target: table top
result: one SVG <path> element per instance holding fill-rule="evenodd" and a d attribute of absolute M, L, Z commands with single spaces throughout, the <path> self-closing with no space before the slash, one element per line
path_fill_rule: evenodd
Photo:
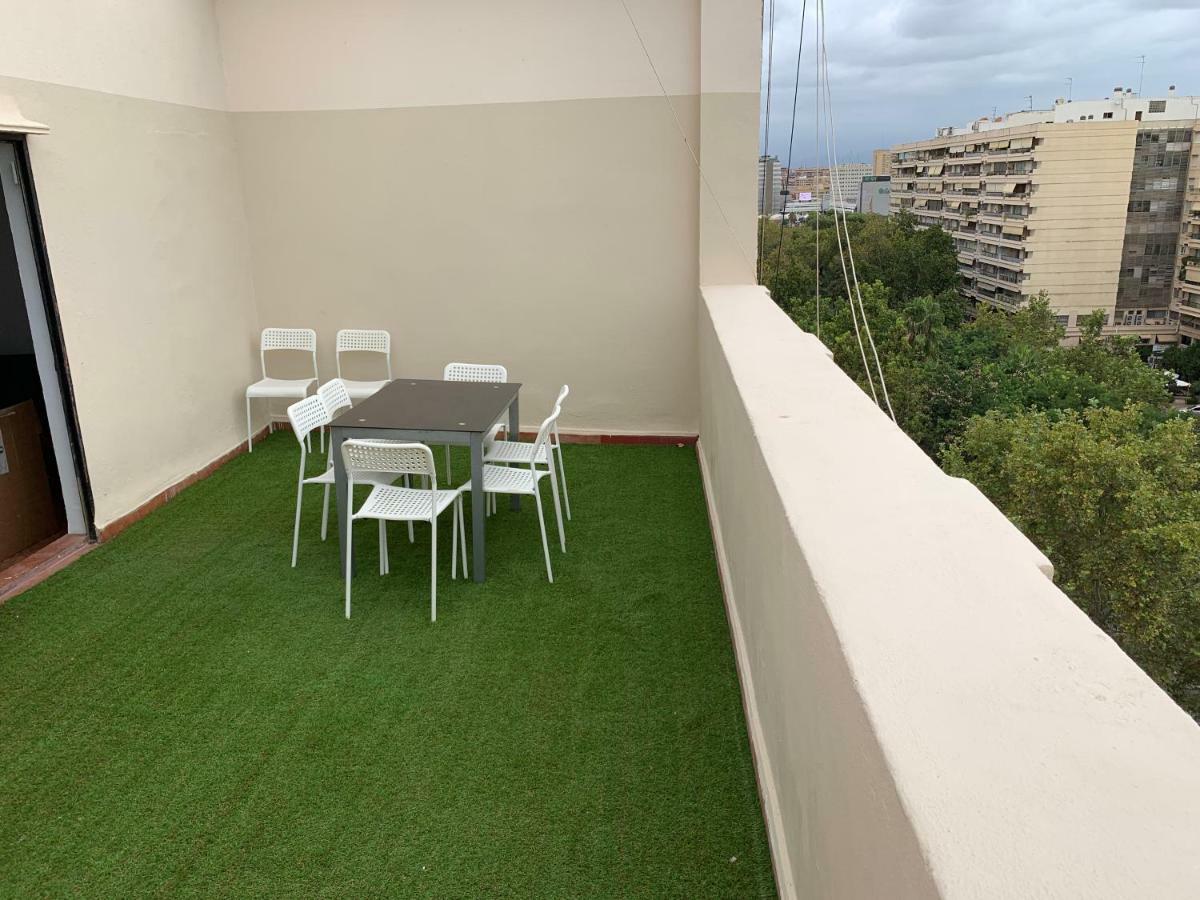
<path fill-rule="evenodd" d="M 368 398 L 362 401 L 333 420 L 330 427 L 395 429 L 421 431 L 485 432 L 501 417 L 518 395 L 521 384 L 512 382 L 498 383 L 458 382 L 401 378 L 392 381 Z"/>

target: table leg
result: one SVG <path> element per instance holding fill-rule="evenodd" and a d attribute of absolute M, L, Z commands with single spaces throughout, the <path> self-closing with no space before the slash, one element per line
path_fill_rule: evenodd
<path fill-rule="evenodd" d="M 519 441 L 519 399 L 515 396 L 509 408 L 509 414 L 506 438 L 509 441 Z M 514 511 L 520 511 L 520 495 L 513 493 L 510 497 L 510 509 Z"/>
<path fill-rule="evenodd" d="M 348 562 L 346 549 L 345 530 L 347 518 L 348 484 L 341 448 L 344 439 L 341 428 L 332 428 L 330 438 L 330 452 L 334 463 L 335 483 L 335 520 L 339 549 L 341 575 L 345 576 Z"/>
<path fill-rule="evenodd" d="M 471 490 L 472 502 L 472 529 L 473 577 L 476 582 L 483 582 L 485 578 L 485 537 L 486 497 L 483 490 L 482 434 L 471 433 L 470 439 Z"/>

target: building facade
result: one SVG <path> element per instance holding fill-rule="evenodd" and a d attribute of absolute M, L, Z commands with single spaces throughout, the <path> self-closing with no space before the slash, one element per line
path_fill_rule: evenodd
<path fill-rule="evenodd" d="M 1200 339 L 1200 124 L 1193 130 L 1187 180 L 1184 187 L 1177 266 L 1174 276 L 1174 286 L 1171 317 L 1178 319 L 1180 341 L 1187 344 Z"/>
<path fill-rule="evenodd" d="M 859 196 L 860 186 L 864 178 L 872 175 L 872 166 L 864 163 L 843 163 L 838 166 L 836 171 L 830 171 L 829 177 L 830 183 L 827 200 L 829 205 L 836 204 L 844 208 L 856 208 Z"/>
<path fill-rule="evenodd" d="M 784 170 L 780 165 L 778 157 L 764 155 L 759 157 L 758 166 L 758 215 L 772 215 L 783 211 L 784 199 L 782 195 Z"/>
<path fill-rule="evenodd" d="M 864 177 L 861 183 L 857 204 L 857 211 L 861 213 L 871 213 L 886 216 L 890 214 L 890 195 L 891 181 L 890 176 L 885 175 L 881 176 L 872 175 Z"/>
<path fill-rule="evenodd" d="M 885 176 L 890 174 L 891 154 L 888 149 L 877 149 L 873 151 L 872 175 L 877 176 Z"/>
<path fill-rule="evenodd" d="M 912 212 L 920 227 L 940 226 L 955 238 L 964 296 L 1010 310 L 1044 290 L 1069 338 L 1077 338 L 1084 318 L 1097 309 L 1103 312 L 1108 332 L 1135 335 L 1150 343 L 1176 342 L 1179 316 L 1172 314 L 1172 295 L 1196 121 L 1196 97 L 1134 98 L 1124 92 L 1102 101 L 1058 102 L 1052 110 L 1035 110 L 940 130 L 937 138 L 893 147 L 891 210 Z M 1176 297 L 1187 292 L 1175 286 Z"/>

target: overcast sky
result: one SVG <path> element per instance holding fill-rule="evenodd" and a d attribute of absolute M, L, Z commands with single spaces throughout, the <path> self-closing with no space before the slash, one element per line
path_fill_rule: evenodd
<path fill-rule="evenodd" d="M 1100 99 L 1118 85 L 1138 88 L 1139 55 L 1146 54 L 1143 96 L 1163 96 L 1171 83 L 1183 94 L 1200 94 L 1200 0 L 1012 0 L 986 3 L 969 0 L 828 0 L 826 6 L 828 55 L 840 160 L 869 162 L 873 148 L 929 137 L 939 125 L 962 125 L 979 116 L 1027 108 L 1029 94 L 1040 109 L 1067 95 L 1066 78 L 1073 78 L 1073 99 Z M 776 0 L 769 151 L 786 162 L 802 0 Z M 814 0 L 809 0 L 802 59 L 794 165 L 813 163 L 816 58 L 813 23 Z M 764 44 L 764 79 L 768 53 Z"/>

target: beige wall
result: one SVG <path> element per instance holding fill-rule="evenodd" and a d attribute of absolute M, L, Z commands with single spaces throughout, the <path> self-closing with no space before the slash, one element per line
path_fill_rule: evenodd
<path fill-rule="evenodd" d="M 1200 729 L 1047 578 L 1047 560 L 969 484 L 946 476 L 876 408 L 812 337 L 796 328 L 759 287 L 705 288 L 699 330 L 702 462 L 765 808 L 784 897 L 822 898 L 1191 898 L 1199 881 Z"/>
<path fill-rule="evenodd" d="M 759 90 L 761 45 L 761 4 L 750 0 L 702 0 L 701 9 L 700 136 L 699 156 L 703 177 L 697 176 L 700 205 L 699 275 L 701 284 L 744 283 L 756 281 L 757 171 L 759 122 Z"/>
<path fill-rule="evenodd" d="M 319 331 L 322 373 L 333 375 L 333 334 L 341 327 L 384 327 L 392 333 L 395 374 L 437 378 L 448 361 L 500 362 L 522 384 L 522 424 L 537 426 L 563 382 L 573 388 L 563 427 L 604 432 L 695 433 L 694 332 L 697 273 L 697 197 L 694 172 L 661 99 L 651 97 L 304 113 L 241 113 L 234 116 L 243 172 L 260 314 L 264 325 L 308 326 Z M 695 134 L 696 99 L 675 98 L 685 126 Z"/>
<path fill-rule="evenodd" d="M 214 16 L 208 2 L 77 4 L 58 1 L 34 4 L 4 3 L 0 18 L 0 92 L 15 96 L 26 116 L 50 125 L 51 132 L 28 140 L 95 504 L 95 521 L 100 528 L 235 446 L 245 427 L 240 395 L 252 373 L 257 322 L 233 129 L 225 112 Z"/>
<path fill-rule="evenodd" d="M 1029 276 L 1022 289 L 1033 294 L 1044 289 L 1050 296 L 1056 311 L 1070 316 L 1073 331 L 1078 315 L 1102 308 L 1113 323 L 1123 245 L 1138 122 L 1037 126 L 1036 133 L 1043 143 L 1035 149 L 1036 167 L 1031 178 L 1035 189 L 1025 247 L 1031 254 L 1023 268 Z"/>
<path fill-rule="evenodd" d="M 621 4 L 563 4 L 546 0 L 449 6 L 366 2 L 356 17 L 332 0 L 219 2 L 222 49 L 246 195 L 259 308 L 263 324 L 304 325 L 319 330 L 323 371 L 332 372 L 332 337 L 339 327 L 383 327 L 394 333 L 397 374 L 435 378 L 451 360 L 501 362 L 523 383 L 522 424 L 538 424 L 564 381 L 573 387 L 563 426 L 580 432 L 695 433 L 695 294 L 698 282 L 698 189 L 696 168 Z M 629 3 L 689 141 L 698 144 L 700 0 Z"/>
<path fill-rule="evenodd" d="M 621 3 L 584 0 L 466 0 L 448 5 L 416 0 L 354 0 L 352 5 L 332 0 L 216 0 L 230 110 L 239 111 L 289 111 L 377 109 L 658 95 L 659 89 Z M 695 94 L 698 87 L 700 0 L 625 0 L 667 89 L 672 94 Z"/>
<path fill-rule="evenodd" d="M 397 373 L 435 377 L 450 359 L 498 360 L 525 384 L 523 420 L 536 425 L 562 381 L 575 389 L 563 424 L 575 431 L 689 433 L 696 431 L 695 340 L 700 204 L 699 176 L 679 127 L 697 153 L 700 146 L 701 0 L 630 0 L 630 10 L 672 100 L 668 105 L 622 5 L 527 0 L 501 6 L 479 0 L 450 10 L 424 3 L 364 0 L 352 10 L 331 0 L 168 0 L 150 5 L 126 0 L 99 6 L 1 1 L 0 87 L 52 132 L 29 140 L 100 528 L 237 445 L 243 433 L 242 392 L 256 374 L 256 335 L 264 324 L 306 325 L 320 332 L 322 375 L 331 376 L 333 332 L 345 326 L 386 327 L 396 336 Z M 706 82 L 713 168 L 734 222 L 752 200 L 739 155 L 756 130 L 757 11 L 747 0 L 704 0 L 713 32 L 736 23 L 754 42 L 709 42 Z M 737 244 L 724 225 L 712 246 L 728 255 Z"/>

